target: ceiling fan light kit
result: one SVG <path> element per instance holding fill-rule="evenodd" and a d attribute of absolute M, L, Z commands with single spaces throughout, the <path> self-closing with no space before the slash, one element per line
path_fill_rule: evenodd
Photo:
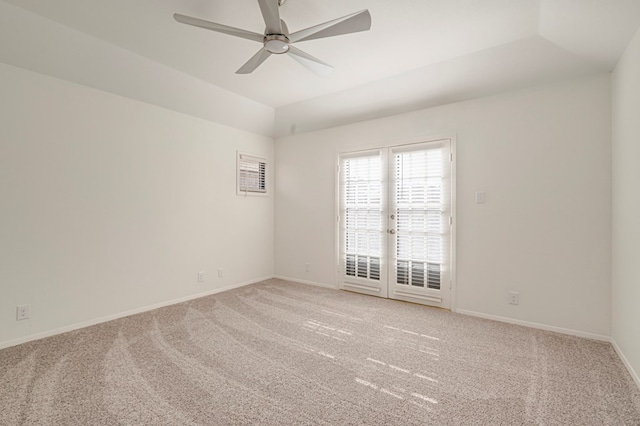
<path fill-rule="evenodd" d="M 276 54 L 283 54 L 288 52 L 290 47 L 289 45 L 289 41 L 286 36 L 280 35 L 265 35 L 264 45 L 265 49 L 271 53 Z"/>
<path fill-rule="evenodd" d="M 262 43 L 263 47 L 238 70 L 236 74 L 248 74 L 252 72 L 273 54 L 279 55 L 287 53 L 294 59 L 318 75 L 327 75 L 334 67 L 292 46 L 293 43 L 365 31 L 371 29 L 371 17 L 368 10 L 364 10 L 305 29 L 290 34 L 286 25 L 280 16 L 279 7 L 283 5 L 286 0 L 257 0 L 266 26 L 264 34 L 257 33 L 175 13 L 173 18 L 178 22 L 233 36 L 243 38 Z"/>

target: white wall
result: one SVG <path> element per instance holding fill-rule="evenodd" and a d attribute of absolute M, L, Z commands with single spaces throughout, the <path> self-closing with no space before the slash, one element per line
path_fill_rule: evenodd
<path fill-rule="evenodd" d="M 273 159 L 273 139 L 242 131 L 144 103 L 9 66 L 0 64 L 0 237 L 0 347 L 66 327 L 255 280 L 273 276 L 273 197 L 240 197 L 235 194 L 236 149 Z M 31 320 L 16 322 L 15 307 L 24 304 L 31 304 Z M 197 284 L 197 271 L 206 271 L 206 282 Z M 217 268 L 224 268 L 224 278 L 217 278 Z"/>
<path fill-rule="evenodd" d="M 462 311 L 558 328 L 584 335 L 605 338 L 610 335 L 611 297 L 611 169 L 610 76 L 606 74 L 584 79 L 450 105 L 276 140 L 276 208 L 275 219 L 276 275 L 335 286 L 335 154 L 367 145 L 383 145 L 417 137 L 439 135 L 457 135 L 457 308 Z M 520 303 L 517 307 L 507 303 L 508 290 L 520 291 Z M 487 191 L 487 204 L 479 205 L 474 203 L 475 191 Z M 311 263 L 311 272 L 305 272 L 304 264 Z"/>
<path fill-rule="evenodd" d="M 633 372 L 636 382 L 640 386 L 640 222 L 640 69 L 640 30 L 628 47 L 613 73 L 613 240 L 612 337 L 628 366 Z"/>

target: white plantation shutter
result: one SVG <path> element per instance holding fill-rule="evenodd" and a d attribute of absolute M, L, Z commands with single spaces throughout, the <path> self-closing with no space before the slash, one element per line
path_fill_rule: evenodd
<path fill-rule="evenodd" d="M 431 148 L 422 148 L 418 150 L 395 151 L 393 157 L 395 174 L 394 179 L 396 226 L 396 258 L 397 284 L 437 290 L 441 289 L 441 275 L 446 256 L 444 235 L 448 225 L 445 221 L 447 199 L 443 187 L 445 172 L 444 150 L 441 145 Z"/>
<path fill-rule="evenodd" d="M 237 170 L 238 193 L 244 195 L 248 193 L 254 193 L 263 194 L 267 192 L 266 185 L 266 169 L 267 163 L 265 159 L 241 153 L 238 153 Z"/>
<path fill-rule="evenodd" d="M 382 253 L 383 235 L 382 163 L 380 152 L 365 154 L 342 158 L 340 167 L 341 175 L 341 203 L 342 207 L 341 216 L 344 236 L 342 251 L 343 272 L 346 276 L 361 279 L 380 281 L 380 265 Z"/>

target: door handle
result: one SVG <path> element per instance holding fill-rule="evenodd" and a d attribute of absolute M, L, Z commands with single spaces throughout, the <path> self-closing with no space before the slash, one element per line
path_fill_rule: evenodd
<path fill-rule="evenodd" d="M 394 235 L 396 233 L 395 229 L 392 229 L 388 230 L 388 233 Z"/>

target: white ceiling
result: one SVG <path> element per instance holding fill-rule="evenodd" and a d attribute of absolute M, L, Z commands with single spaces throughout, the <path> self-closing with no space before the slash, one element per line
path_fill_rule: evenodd
<path fill-rule="evenodd" d="M 373 28 L 368 32 L 297 43 L 297 47 L 333 65 L 336 69 L 328 77 L 318 77 L 285 55 L 271 57 L 251 75 L 238 75 L 234 72 L 262 46 L 258 43 L 177 23 L 171 16 L 176 12 L 260 33 L 264 27 L 257 0 L 107 0 L 2 0 L 84 34 L 223 89 L 276 109 L 276 118 L 280 120 L 276 134 L 287 134 L 307 115 L 325 113 L 326 123 L 308 124 L 308 129 L 339 123 L 349 115 L 362 119 L 511 89 L 528 85 L 611 70 L 640 25 L 640 0 L 289 0 L 281 7 L 281 15 L 292 32 L 363 9 L 370 9 Z M 17 53 L 4 52 L 0 43 L 0 60 L 18 62 Z M 80 75 L 82 64 L 74 64 L 74 72 Z M 5 43 L 5 50 L 15 49 Z"/>

